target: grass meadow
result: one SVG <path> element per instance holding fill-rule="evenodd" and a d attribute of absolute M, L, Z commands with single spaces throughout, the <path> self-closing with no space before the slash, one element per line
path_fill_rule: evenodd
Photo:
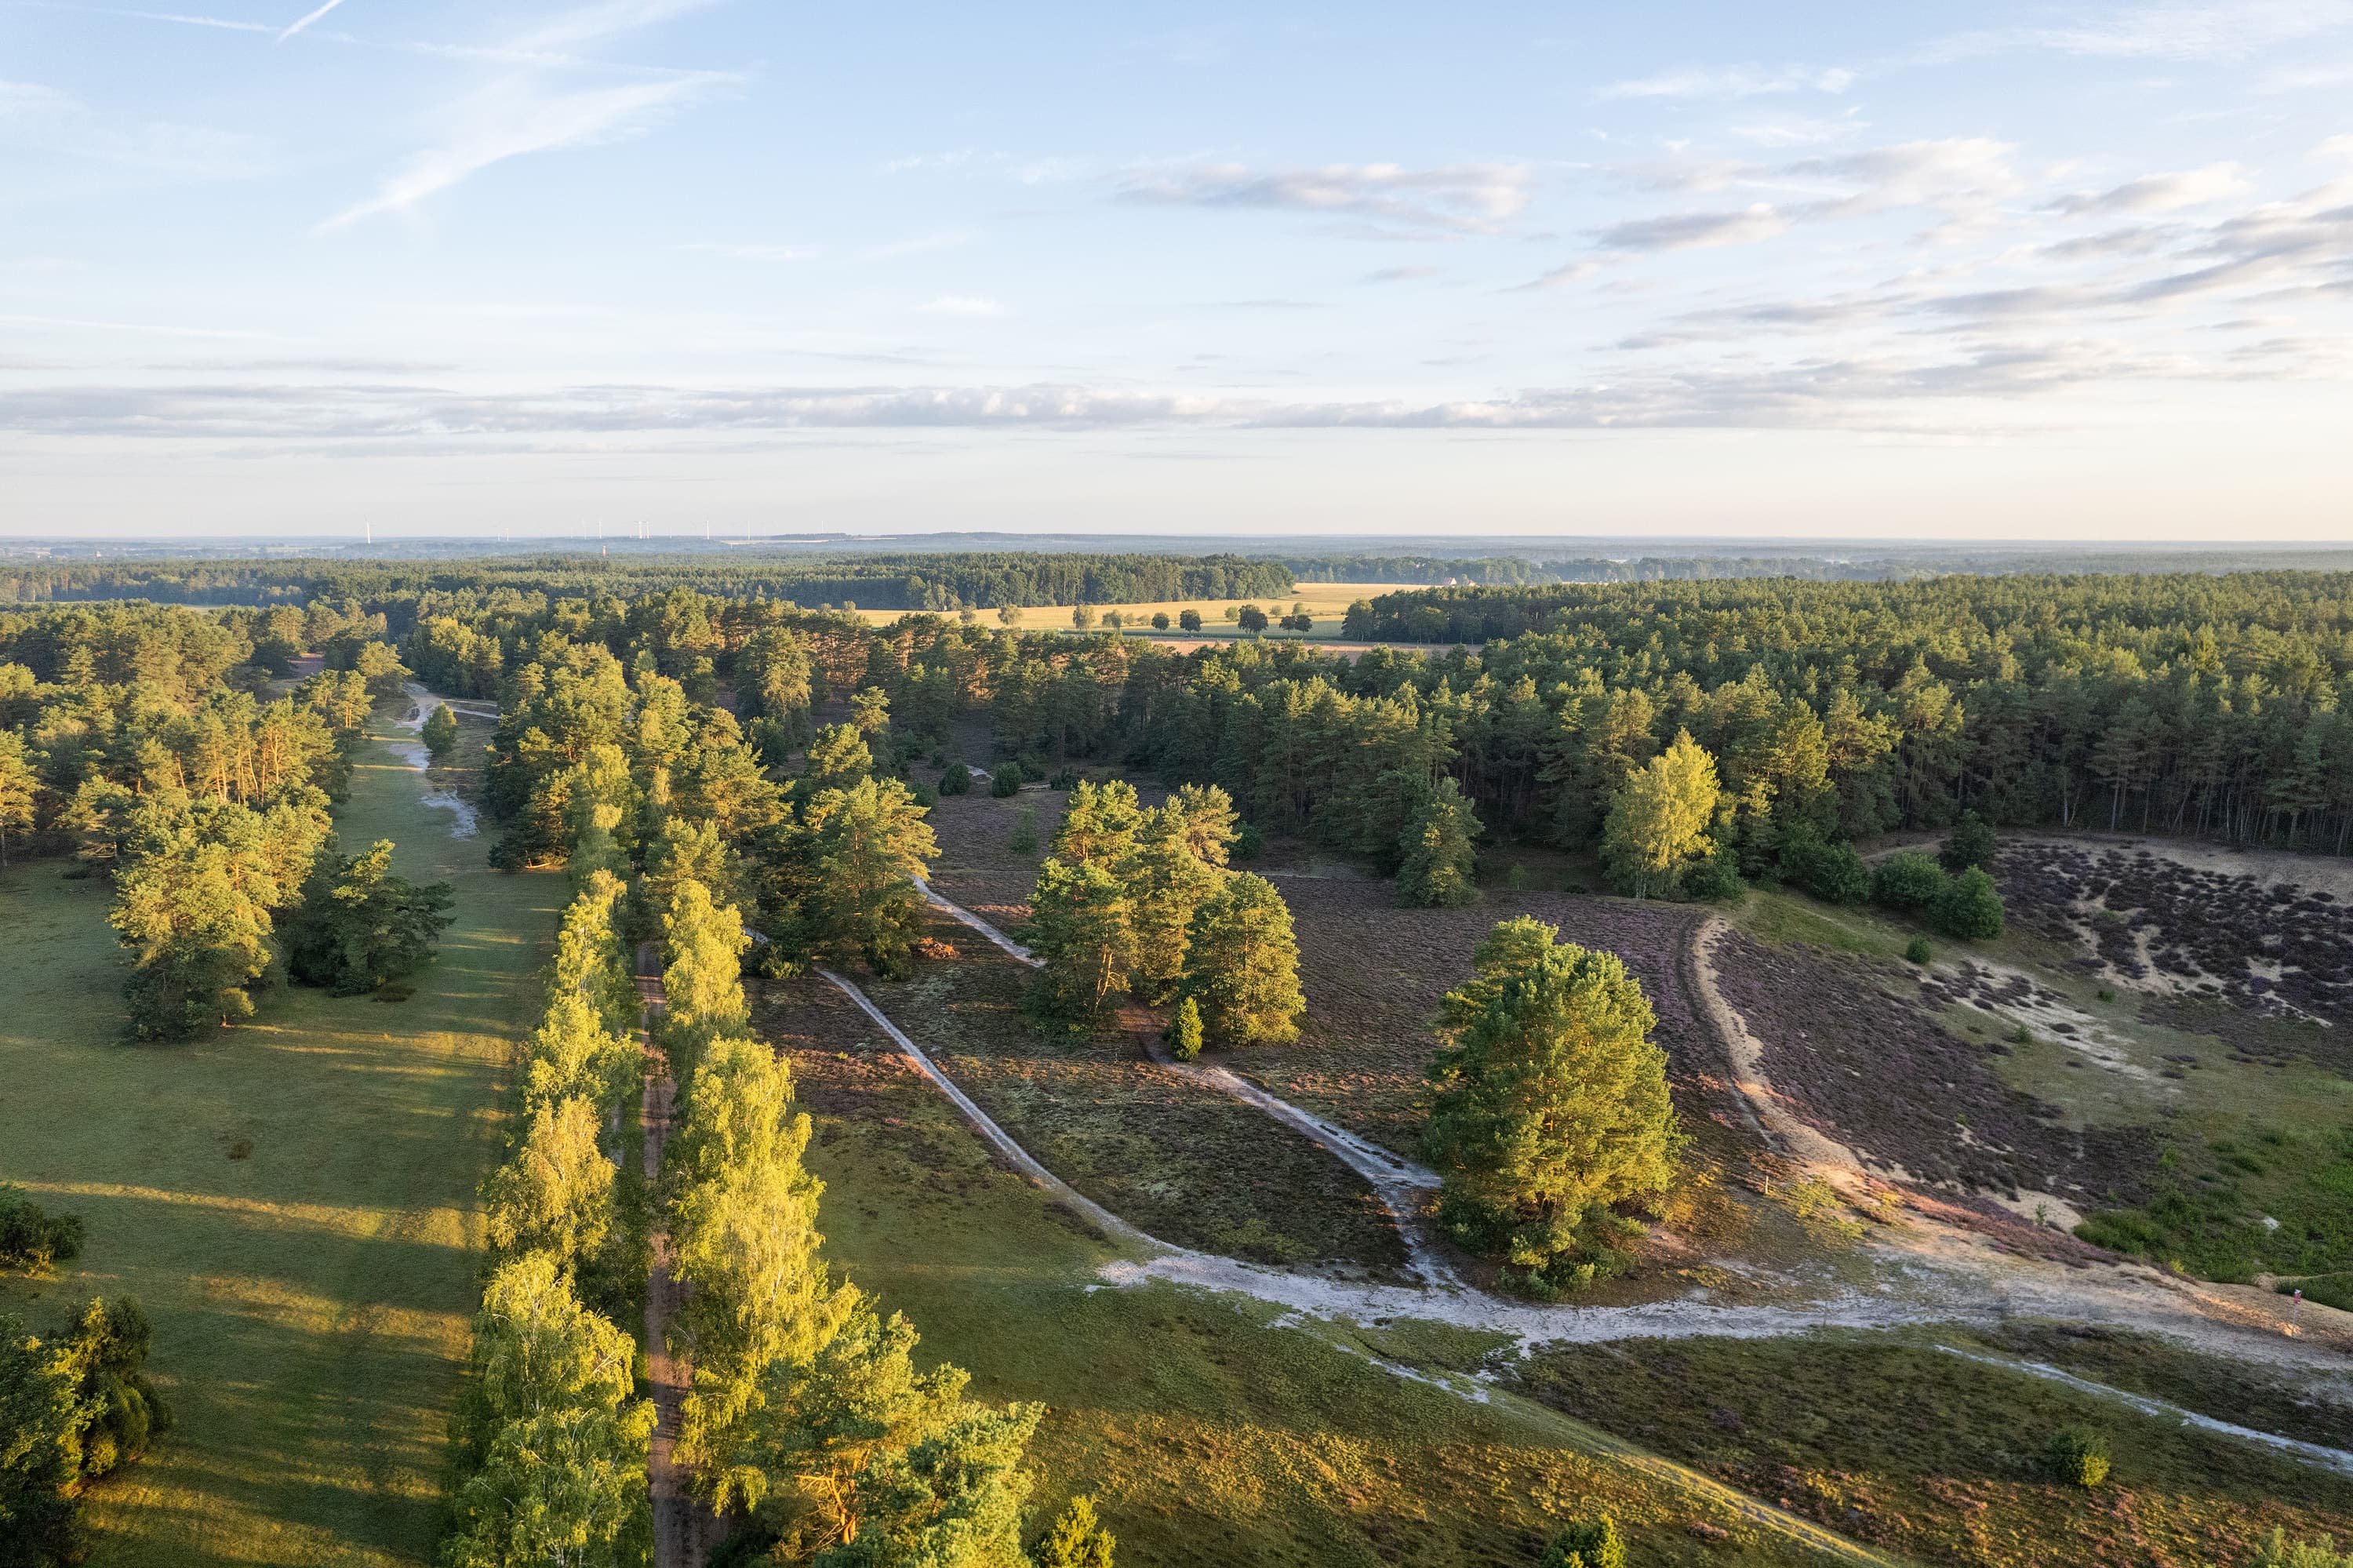
<path fill-rule="evenodd" d="M 92 1494 L 97 1565 L 375 1565 L 427 1561 L 434 1542 L 444 1436 L 476 1293 L 476 1182 L 498 1156 L 498 1106 L 511 1043 L 528 1022 L 564 881 L 489 872 L 483 839 L 452 840 L 448 812 L 421 806 L 419 777 L 369 746 L 337 826 L 346 853 L 391 837 L 404 875 L 457 883 L 456 921 L 410 996 L 393 1003 L 293 989 L 267 997 L 252 1022 L 193 1046 L 123 1044 L 119 994 L 125 959 L 105 923 L 110 895 L 105 878 L 67 879 L 60 860 L 12 866 L 0 882 L 0 1179 L 24 1183 L 43 1204 L 82 1214 L 90 1233 L 84 1255 L 58 1279 L 0 1278 L 0 1307 L 43 1323 L 93 1294 L 138 1296 L 155 1324 L 150 1368 L 176 1421 L 150 1455 Z"/>
<path fill-rule="evenodd" d="M 1305 641 L 1343 641 L 1342 620 L 1350 603 L 1387 593 L 1407 591 L 1420 585 L 1385 583 L 1301 583 L 1288 595 L 1253 599 L 1172 600 L 1094 606 L 1099 630 L 1103 611 L 1120 611 L 1129 634 L 1155 635 L 1150 625 L 1152 614 L 1164 611 L 1171 620 L 1171 630 L 1158 635 L 1181 638 L 1188 643 L 1207 640 L 1230 640 L 1242 635 L 1237 624 L 1225 619 L 1225 611 L 1253 603 L 1275 619 L 1291 613 L 1294 605 L 1303 605 L 1316 624 Z M 1073 604 L 1021 608 L 1013 625 L 1023 630 L 1073 630 Z M 1204 623 L 1199 632 L 1181 632 L 1175 629 L 1178 613 L 1187 608 L 1200 611 Z M 867 609 L 858 612 L 872 624 L 887 625 L 908 611 Z M 977 610 L 983 624 L 993 628 L 1003 624 L 997 609 Z M 1271 640 L 1300 640 L 1300 634 L 1270 628 L 1264 635 Z"/>

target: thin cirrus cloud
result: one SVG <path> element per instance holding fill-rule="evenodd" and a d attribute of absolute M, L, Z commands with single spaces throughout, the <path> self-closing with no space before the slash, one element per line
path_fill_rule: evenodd
<path fill-rule="evenodd" d="M 2178 4 L 2132 7 L 2071 26 L 2041 26 L 1977 30 L 1949 37 L 1925 51 L 1927 61 L 1942 62 L 2010 49 L 2036 49 L 2090 56 L 2182 60 L 2239 60 L 2276 46 L 2353 27 L 2353 0 L 2230 0 L 2221 4 Z"/>
<path fill-rule="evenodd" d="M 278 35 L 278 41 L 281 43 L 303 32 L 342 5 L 345 0 L 324 0 L 323 4 L 301 16 Z"/>
<path fill-rule="evenodd" d="M 547 17 L 482 54 L 510 64 L 464 100 L 436 116 L 454 129 L 446 139 L 412 155 L 368 197 L 339 212 L 320 226 L 321 232 L 344 228 L 374 216 L 405 212 L 485 169 L 516 157 L 614 142 L 644 132 L 696 100 L 743 79 L 727 71 L 663 71 L 636 81 L 583 89 L 557 86 L 558 79 L 583 63 L 558 54 L 708 7 L 714 0 L 604 0 Z"/>
<path fill-rule="evenodd" d="M 1613 224 L 1596 231 L 1597 243 L 1604 249 L 1622 253 L 1684 250 L 1748 243 L 1778 236 L 1791 227 L 1788 217 L 1770 205 L 1759 203 L 1739 211 L 1680 213 Z"/>
<path fill-rule="evenodd" d="M 976 318 L 999 317 L 1007 313 L 1007 308 L 1001 302 L 985 297 L 960 295 L 942 295 L 932 300 L 920 308 L 926 314 Z"/>
<path fill-rule="evenodd" d="M 1493 163 L 1462 164 L 1415 169 L 1390 163 L 1258 169 L 1237 164 L 1212 164 L 1166 171 L 1132 171 L 1124 178 L 1118 195 L 1127 202 L 1219 209 L 1269 209 L 1357 219 L 1388 230 L 1428 234 L 1493 234 L 1525 208 L 1532 196 L 1533 176 L 1524 164 Z"/>

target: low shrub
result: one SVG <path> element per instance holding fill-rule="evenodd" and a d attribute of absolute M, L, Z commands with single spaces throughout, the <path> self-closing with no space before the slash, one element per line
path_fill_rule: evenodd
<path fill-rule="evenodd" d="M 1929 924 L 1946 935 L 1967 940 L 1987 940 L 2000 936 L 2005 925 L 2004 906 L 1989 874 L 1973 865 L 1953 877 L 1928 910 Z"/>
<path fill-rule="evenodd" d="M 2325 1536 L 2310 1542 L 2289 1542 L 2283 1528 L 2275 1526 L 2247 1563 L 2246 1568 L 2353 1568 L 2353 1554 L 2338 1554 L 2334 1539 Z"/>
<path fill-rule="evenodd" d="M 1873 885 L 1871 873 L 1851 844 L 1828 841 L 1813 829 L 1803 825 L 1788 832 L 1778 856 L 1783 874 L 1828 902 L 1841 905 L 1860 904 L 1870 894 Z"/>
<path fill-rule="evenodd" d="M 996 798 L 1009 798 L 1018 792 L 1024 781 L 1023 770 L 1018 761 L 1008 760 L 1000 764 L 995 770 L 991 778 L 990 795 Z"/>
<path fill-rule="evenodd" d="M 1611 1518 L 1606 1515 L 1588 1520 L 1572 1520 L 1549 1544 L 1541 1561 L 1541 1568 L 1624 1568 L 1627 1560 L 1625 1544 Z"/>
<path fill-rule="evenodd" d="M 0 1267 L 39 1272 L 79 1255 L 85 1233 L 82 1219 L 73 1214 L 52 1215 L 26 1197 L 22 1187 L 0 1184 Z"/>
<path fill-rule="evenodd" d="M 1039 846 L 1039 835 L 1035 809 L 1024 809 L 1008 842 L 1008 852 L 1018 854 L 1034 853 Z"/>
<path fill-rule="evenodd" d="M 1905 956 L 1907 960 L 1915 965 L 1925 967 L 1932 961 L 1933 952 L 1931 946 L 1924 937 L 1914 937 L 1906 946 Z"/>
<path fill-rule="evenodd" d="M 1940 848 L 1939 859 L 1945 870 L 1957 874 L 1972 868 L 1990 869 L 1997 843 L 1993 829 L 1973 810 L 1964 812 Z"/>
<path fill-rule="evenodd" d="M 1075 789 L 1082 780 L 1082 774 L 1075 766 L 1066 766 L 1055 772 L 1048 781 L 1048 788 L 1059 791 L 1066 792 Z"/>
<path fill-rule="evenodd" d="M 2110 1469 L 2109 1447 L 2105 1437 L 2081 1425 L 2068 1425 L 2053 1434 L 2045 1447 L 2045 1462 L 2054 1479 L 2063 1484 L 2091 1489 L 2106 1479 Z"/>
<path fill-rule="evenodd" d="M 1728 845 L 1721 846 L 1709 857 L 1699 862 L 1683 874 L 1682 890 L 1688 898 L 1705 902 L 1727 902 L 1738 899 L 1746 892 L 1746 884 L 1740 874 L 1737 853 Z"/>
<path fill-rule="evenodd" d="M 1873 874 L 1872 902 L 1894 910 L 1916 910 L 1927 907 L 1941 895 L 1950 878 L 1932 856 L 1916 851 L 1902 851 L 1882 861 Z"/>
<path fill-rule="evenodd" d="M 1253 823 L 1244 822 L 1238 829 L 1231 850 L 1231 858 L 1237 861 L 1257 861 L 1264 852 L 1264 838 L 1262 832 Z"/>
<path fill-rule="evenodd" d="M 961 760 L 946 764 L 937 788 L 940 797 L 967 795 L 973 788 L 973 779 L 970 769 Z"/>

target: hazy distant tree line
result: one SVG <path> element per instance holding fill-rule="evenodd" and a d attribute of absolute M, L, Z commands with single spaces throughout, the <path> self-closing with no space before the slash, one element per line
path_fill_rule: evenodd
<path fill-rule="evenodd" d="M 544 599 L 609 594 L 634 599 L 675 587 L 730 598 L 765 598 L 807 605 L 913 610 L 1277 597 L 1295 587 L 1292 571 L 1277 560 L 1225 555 L 1190 557 L 1143 555 L 974 553 L 902 555 L 679 556 L 617 560 L 585 554 L 356 564 L 311 560 L 37 563 L 0 566 L 0 604 L 64 599 L 145 599 L 195 603 L 351 602 L 388 616 L 398 631 L 448 597 L 505 590 Z"/>

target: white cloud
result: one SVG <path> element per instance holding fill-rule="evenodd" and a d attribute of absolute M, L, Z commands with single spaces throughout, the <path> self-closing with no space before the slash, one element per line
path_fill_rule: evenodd
<path fill-rule="evenodd" d="M 920 308 L 926 313 L 966 317 L 997 317 L 1007 313 L 1007 307 L 998 301 L 984 297 L 944 295 L 935 298 Z"/>
<path fill-rule="evenodd" d="M 884 260 L 956 248 L 970 243 L 974 236 L 965 231 L 941 231 L 871 247 L 860 254 L 866 260 Z"/>
<path fill-rule="evenodd" d="M 2271 48 L 2353 26 L 2353 0 L 2231 0 L 2222 4 L 2180 4 L 2130 8 L 2073 26 L 1988 29 L 1948 37 L 1931 51 L 1931 58 L 1950 58 L 2010 49 L 2029 48 L 2093 56 L 2191 60 L 2243 58 Z"/>
<path fill-rule="evenodd" d="M 1671 251 L 1750 243 L 1777 236 L 1789 228 L 1789 218 L 1770 205 L 1759 203 L 1739 211 L 1680 213 L 1613 224 L 1597 231 L 1597 243 L 1605 249 L 1621 252 Z"/>
<path fill-rule="evenodd" d="M 820 254 L 818 248 L 777 244 L 702 242 L 681 244 L 678 249 L 693 253 L 714 255 L 732 260 L 765 262 L 789 262 L 813 259 Z"/>
<path fill-rule="evenodd" d="M 2067 216 L 2101 216 L 2168 212 L 2204 204 L 2244 191 L 2250 185 L 2249 171 L 2235 163 L 2220 163 L 2200 169 L 2143 176 L 2101 193 L 2076 193 L 2050 204 L 2051 209 Z"/>
<path fill-rule="evenodd" d="M 71 94 L 42 84 L 0 80 L 0 147 L 14 143 L 59 157 L 92 158 L 155 175 L 198 180 L 245 178 L 261 173 L 268 164 L 265 145 L 256 138 L 240 133 L 163 121 L 118 123 L 107 120 Z"/>
<path fill-rule="evenodd" d="M 1219 208 L 1262 208 L 1356 217 L 1415 231 L 1493 234 L 1525 209 L 1531 196 L 1532 177 L 1525 166 L 1507 164 L 1472 164 L 1413 169 L 1392 164 L 1334 164 L 1310 168 L 1261 170 L 1224 163 L 1162 172 L 1136 171 L 1126 176 L 1120 195 L 1130 201 Z"/>
<path fill-rule="evenodd" d="M 1842 94 L 1856 79 L 1856 72 L 1839 68 L 1783 67 L 1776 70 L 1753 64 L 1721 68 L 1686 68 L 1649 78 L 1618 82 L 1603 88 L 1599 96 L 1605 100 L 1669 99 L 1672 100 L 1732 99 L 1803 91 Z"/>

